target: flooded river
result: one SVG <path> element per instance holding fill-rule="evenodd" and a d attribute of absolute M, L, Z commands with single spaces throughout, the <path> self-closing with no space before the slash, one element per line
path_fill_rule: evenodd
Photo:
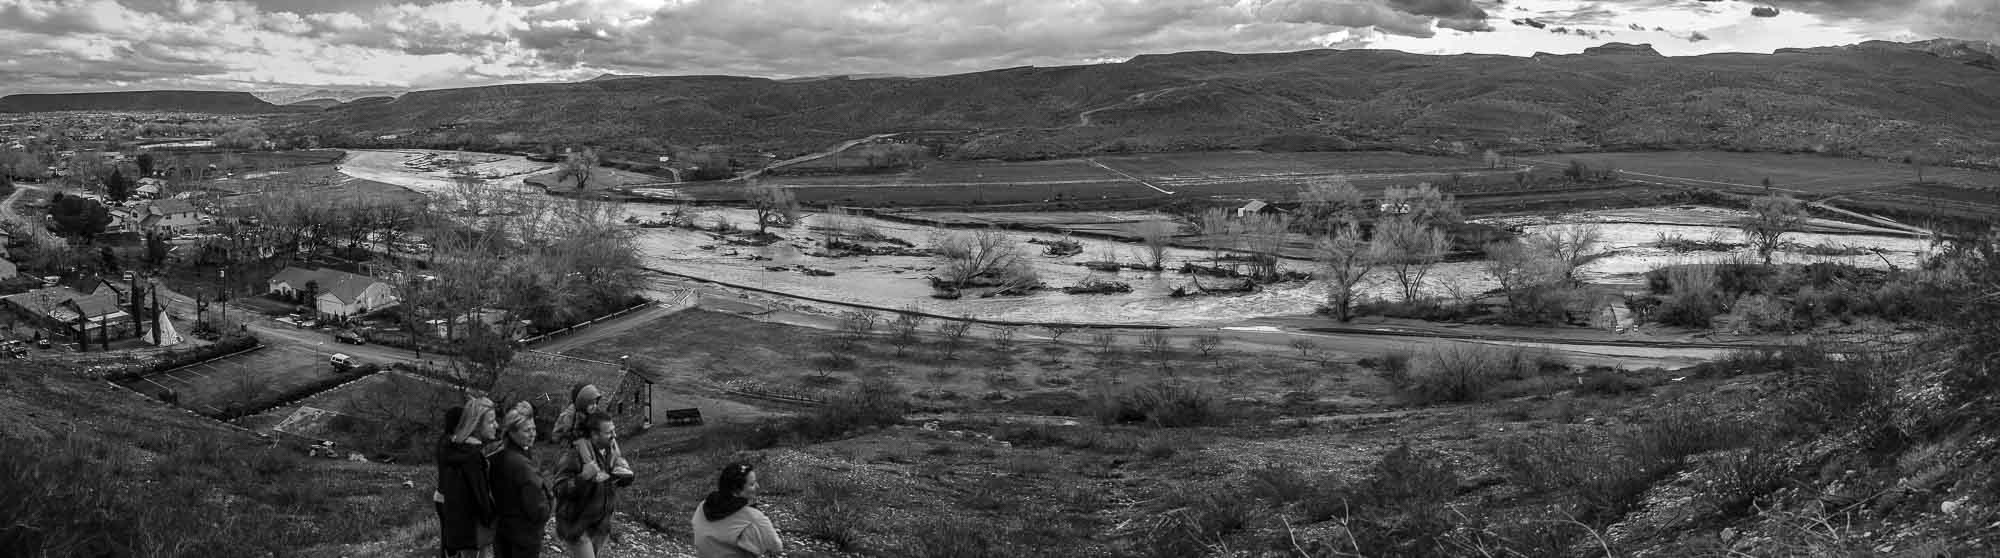
<path fill-rule="evenodd" d="M 1069 295 L 1051 289 L 1025 297 L 934 299 L 925 276 L 934 273 L 935 259 L 892 256 L 829 258 L 811 256 L 821 235 L 812 229 L 827 217 L 811 214 L 800 227 L 771 230 L 786 240 L 764 247 L 732 246 L 705 232 L 676 229 L 644 229 L 639 241 L 645 263 L 650 268 L 716 281 L 841 302 L 1004 320 L 1215 326 L 1242 323 L 1253 318 L 1309 314 L 1327 299 L 1326 285 L 1316 280 L 1270 285 L 1258 293 L 1172 298 L 1167 294 L 1177 287 L 1192 288 L 1193 278 L 1173 272 L 1095 272 L 1074 264 L 1114 254 L 1119 261 L 1136 263 L 1142 259 L 1140 245 L 1079 237 L 1084 253 L 1064 258 L 1045 257 L 1029 239 L 1055 240 L 1059 234 L 1007 231 L 1049 287 L 1060 288 L 1096 279 L 1125 282 L 1134 288 L 1129 294 Z M 1579 276 L 1596 284 L 1642 285 L 1644 272 L 1664 265 L 1756 258 L 1746 247 L 1729 252 L 1677 253 L 1651 246 L 1662 233 L 1690 239 L 1742 243 L 1742 234 L 1727 224 L 1742 213 L 1712 207 L 1629 209 L 1506 221 L 1531 233 L 1550 227 L 1596 222 L 1603 232 L 1603 250 L 1614 252 L 1583 267 Z M 1778 262 L 1828 261 L 1865 267 L 1914 266 L 1925 252 L 1927 243 L 1879 229 L 1815 221 L 1817 232 L 1788 234 L 1785 240 L 1805 245 L 1843 245 L 1879 250 L 1879 254 L 1821 257 L 1781 251 Z M 356 151 L 341 167 L 350 175 L 403 186 L 432 195 L 444 195 L 450 188 L 450 175 L 403 164 L 430 151 Z M 1497 287 L 1480 262 L 1439 263 L 1430 273 L 1424 291 L 1431 296 L 1477 295 Z M 522 192 L 521 178 L 547 166 L 513 157 L 479 155 L 488 160 L 479 167 L 498 186 Z M 920 247 L 931 246 L 944 229 L 864 217 L 850 217 Z M 1362 288 L 1364 298 L 1393 298 L 1399 290 L 1392 279 L 1378 270 Z M 754 213 L 746 210 L 709 208 L 704 223 L 720 217 L 744 229 L 754 222 Z M 1167 268 L 1177 268 L 1183 261 L 1208 262 L 1205 250 L 1168 249 Z M 626 212 L 642 220 L 656 219 L 669 206 L 631 203 Z M 813 277 L 795 270 L 771 271 L 766 267 L 802 265 L 835 272 L 833 276 Z M 1315 265 L 1306 261 L 1285 261 L 1283 268 L 1310 272 Z"/>

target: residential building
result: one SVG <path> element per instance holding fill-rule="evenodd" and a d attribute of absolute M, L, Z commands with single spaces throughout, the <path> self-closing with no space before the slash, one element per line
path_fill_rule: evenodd
<path fill-rule="evenodd" d="M 90 339 L 115 339 L 130 335 L 133 330 L 132 317 L 125 311 L 120 299 L 120 294 L 117 290 L 100 288 L 87 295 L 65 286 L 58 285 L 33 290 L 0 298 L 19 313 L 42 322 L 47 326 L 65 331 L 72 335 L 85 334 Z"/>
<path fill-rule="evenodd" d="M 1253 200 L 1236 209 L 1236 217 L 1240 218 L 1255 214 L 1272 213 L 1283 213 L 1283 210 L 1262 200 Z"/>
<path fill-rule="evenodd" d="M 310 288 L 314 310 L 322 317 L 338 319 L 356 316 L 394 305 L 398 302 L 389 284 L 375 278 L 326 268 L 311 270 L 288 266 L 268 281 L 268 293 L 294 298 L 302 297 Z"/>
<path fill-rule="evenodd" d="M 141 231 L 175 235 L 194 232 L 201 224 L 199 211 L 186 200 L 173 199 L 157 201 L 146 205 L 135 212 L 137 227 Z"/>

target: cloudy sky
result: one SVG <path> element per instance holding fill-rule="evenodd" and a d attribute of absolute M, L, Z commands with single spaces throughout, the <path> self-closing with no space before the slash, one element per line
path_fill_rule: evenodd
<path fill-rule="evenodd" d="M 0 0 L 0 93 L 132 89 L 217 89 L 257 91 L 300 86 L 430 88 L 509 82 L 576 80 L 608 72 L 627 74 L 721 74 L 789 77 L 840 74 L 938 75 L 1026 65 L 1057 65 L 1120 61 L 1137 54 L 1198 50 L 1268 52 L 1323 48 L 1382 48 L 1424 53 L 1572 53 L 1603 42 L 1649 43 L 1668 56 L 1844 44 L 1872 39 L 1913 40 L 1946 37 L 2000 42 L 2000 0 L 1597 0 L 332 0 Z M 1752 15 L 1760 5 L 1777 8 L 1775 17 Z"/>

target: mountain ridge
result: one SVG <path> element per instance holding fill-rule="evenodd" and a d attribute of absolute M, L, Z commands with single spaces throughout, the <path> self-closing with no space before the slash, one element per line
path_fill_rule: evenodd
<path fill-rule="evenodd" d="M 531 128 L 544 143 L 603 143 L 642 138 L 674 145 L 725 145 L 777 151 L 803 150 L 870 134 L 925 130 L 961 130 L 967 137 L 946 147 L 954 156 L 1029 159 L 1112 152 L 1259 148 L 1305 138 L 1304 144 L 1420 146 L 1460 143 L 1521 151 L 1581 149 L 1718 149 L 1993 160 L 2000 151 L 2000 73 L 1960 59 L 1960 51 L 1933 43 L 1869 43 L 1839 47 L 1667 58 L 1647 45 L 1607 44 L 1584 53 L 1558 56 L 1423 55 L 1383 50 L 1313 50 L 1259 55 L 1204 51 L 1140 55 L 1120 63 L 1051 67 L 1021 67 L 925 78 L 789 80 L 731 76 L 653 76 L 573 83 L 506 85 L 413 92 L 369 110 L 336 111 L 300 119 L 297 130 L 323 134 L 399 134 L 476 141 L 489 135 Z"/>

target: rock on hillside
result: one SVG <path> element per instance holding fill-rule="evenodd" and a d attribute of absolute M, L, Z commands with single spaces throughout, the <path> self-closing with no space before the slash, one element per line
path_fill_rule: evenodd
<path fill-rule="evenodd" d="M 20 94 L 0 97 L 0 112 L 15 113 L 69 111 L 145 111 L 223 113 L 273 113 L 293 110 L 269 103 L 250 93 L 214 91 L 133 91 L 127 92 L 67 93 L 57 94 Z"/>
<path fill-rule="evenodd" d="M 1416 146 L 1463 139 L 1513 150 L 1679 148 L 1822 152 L 1891 157 L 1914 153 L 1941 159 L 1988 159 L 2000 148 L 2000 73 L 1931 53 L 1915 43 L 1793 50 L 1777 54 L 1718 54 L 1665 58 L 1647 46 L 1614 43 L 1569 56 L 1422 55 L 1376 50 L 1326 50 L 1246 55 L 1206 52 L 1138 56 L 1124 63 L 1059 67 L 1028 67 L 912 79 L 783 81 L 730 76 L 677 76 L 498 86 L 415 92 L 369 110 L 339 110 L 301 117 L 298 128 L 325 136 L 434 132 L 480 135 L 535 129 L 545 141 L 607 141 L 644 137 L 679 145 L 722 144 L 799 153 L 872 133 L 920 130 L 968 130 L 953 146 L 961 157 L 1037 158 L 1107 151 L 1253 148 L 1275 137 L 1338 137 L 1362 145 Z"/>

